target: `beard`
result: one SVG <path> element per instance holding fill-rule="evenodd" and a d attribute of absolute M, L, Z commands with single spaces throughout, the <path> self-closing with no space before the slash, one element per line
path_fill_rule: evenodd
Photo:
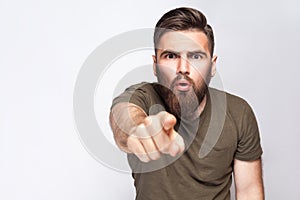
<path fill-rule="evenodd" d="M 162 84 L 162 77 L 158 71 L 157 75 L 159 84 L 157 88 L 159 93 L 166 105 L 168 111 L 176 116 L 180 118 L 190 119 L 195 113 L 199 107 L 200 104 L 203 100 L 208 91 L 208 85 L 210 81 L 210 77 L 201 78 L 200 81 L 195 83 L 193 80 L 186 75 L 180 73 L 172 82 L 170 88 L 168 88 Z M 183 92 L 176 89 L 176 82 L 182 79 L 184 79 L 191 84 L 191 89 Z"/>

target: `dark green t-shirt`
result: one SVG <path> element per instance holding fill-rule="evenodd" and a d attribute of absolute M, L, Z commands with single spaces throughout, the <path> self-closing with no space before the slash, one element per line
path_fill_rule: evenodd
<path fill-rule="evenodd" d="M 219 200 L 225 200 L 230 199 L 230 189 L 232 181 L 233 161 L 237 159 L 245 161 L 250 161 L 258 159 L 262 155 L 262 151 L 257 123 L 253 112 L 247 102 L 240 98 L 219 90 L 209 88 L 206 105 L 199 118 L 194 120 L 184 119 L 177 119 L 177 123 L 175 129 L 184 139 L 186 149 L 183 154 L 174 158 L 165 154 L 158 160 L 147 163 L 143 163 L 133 154 L 128 154 L 128 160 L 133 172 L 133 177 L 135 181 L 136 195 L 136 200 L 210 200 L 214 199 Z M 155 83 L 141 83 L 128 88 L 113 101 L 113 106 L 119 102 L 131 102 L 142 108 L 149 115 L 156 114 L 163 110 L 168 111 L 157 91 Z"/>

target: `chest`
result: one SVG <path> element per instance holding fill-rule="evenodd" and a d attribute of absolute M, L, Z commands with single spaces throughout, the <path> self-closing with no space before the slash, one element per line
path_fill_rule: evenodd
<path fill-rule="evenodd" d="M 193 128 L 189 126 L 181 125 L 178 131 L 181 135 L 185 135 L 185 140 L 187 148 L 186 152 L 170 167 L 171 172 L 172 170 L 178 175 L 189 174 L 192 179 L 213 184 L 218 184 L 222 182 L 227 178 L 231 176 L 233 164 L 234 156 L 237 146 L 238 132 L 233 122 L 229 119 L 225 118 L 224 122 L 221 127 L 221 128 L 211 123 L 199 123 L 199 127 Z M 191 133 L 192 129 L 196 130 L 195 134 Z"/>

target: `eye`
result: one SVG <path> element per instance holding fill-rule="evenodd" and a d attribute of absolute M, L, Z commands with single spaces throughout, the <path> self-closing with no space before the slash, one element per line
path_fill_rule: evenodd
<path fill-rule="evenodd" d="M 172 53 L 168 53 L 168 55 L 167 53 L 165 57 L 168 59 L 174 59 L 178 57 L 176 54 Z"/>
<path fill-rule="evenodd" d="M 193 54 L 192 53 L 191 58 L 194 59 L 198 60 L 202 58 L 201 55 L 197 54 Z"/>

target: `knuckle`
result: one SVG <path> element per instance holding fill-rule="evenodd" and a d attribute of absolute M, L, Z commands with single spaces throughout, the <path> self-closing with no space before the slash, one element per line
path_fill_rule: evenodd
<path fill-rule="evenodd" d="M 139 154 L 138 157 L 142 162 L 148 163 L 150 160 L 148 156 L 144 154 Z"/>
<path fill-rule="evenodd" d="M 150 156 L 151 160 L 158 160 L 160 157 L 160 153 L 156 151 L 156 152 L 149 153 L 149 158 Z"/>
<path fill-rule="evenodd" d="M 162 132 L 155 137 L 154 138 L 155 143 L 160 152 L 164 152 L 165 149 L 167 149 L 171 142 L 171 141 L 167 135 L 165 134 L 167 133 Z"/>
<path fill-rule="evenodd" d="M 172 141 L 164 141 L 160 142 L 158 145 L 157 143 L 158 148 L 162 150 L 168 148 L 170 146 L 171 142 Z"/>
<path fill-rule="evenodd" d="M 152 140 L 151 138 L 141 138 L 140 141 L 144 146 L 144 147 L 148 149 L 149 147 L 148 148 L 149 144 L 153 141 Z"/>
<path fill-rule="evenodd" d="M 134 140 L 135 139 L 131 136 L 130 135 L 127 139 L 127 144 L 128 148 L 133 146 Z"/>
<path fill-rule="evenodd" d="M 135 131 L 134 136 L 139 139 L 148 139 L 149 137 L 149 135 L 147 129 L 146 129 L 144 124 L 139 124 L 141 125 L 138 125 Z"/>

